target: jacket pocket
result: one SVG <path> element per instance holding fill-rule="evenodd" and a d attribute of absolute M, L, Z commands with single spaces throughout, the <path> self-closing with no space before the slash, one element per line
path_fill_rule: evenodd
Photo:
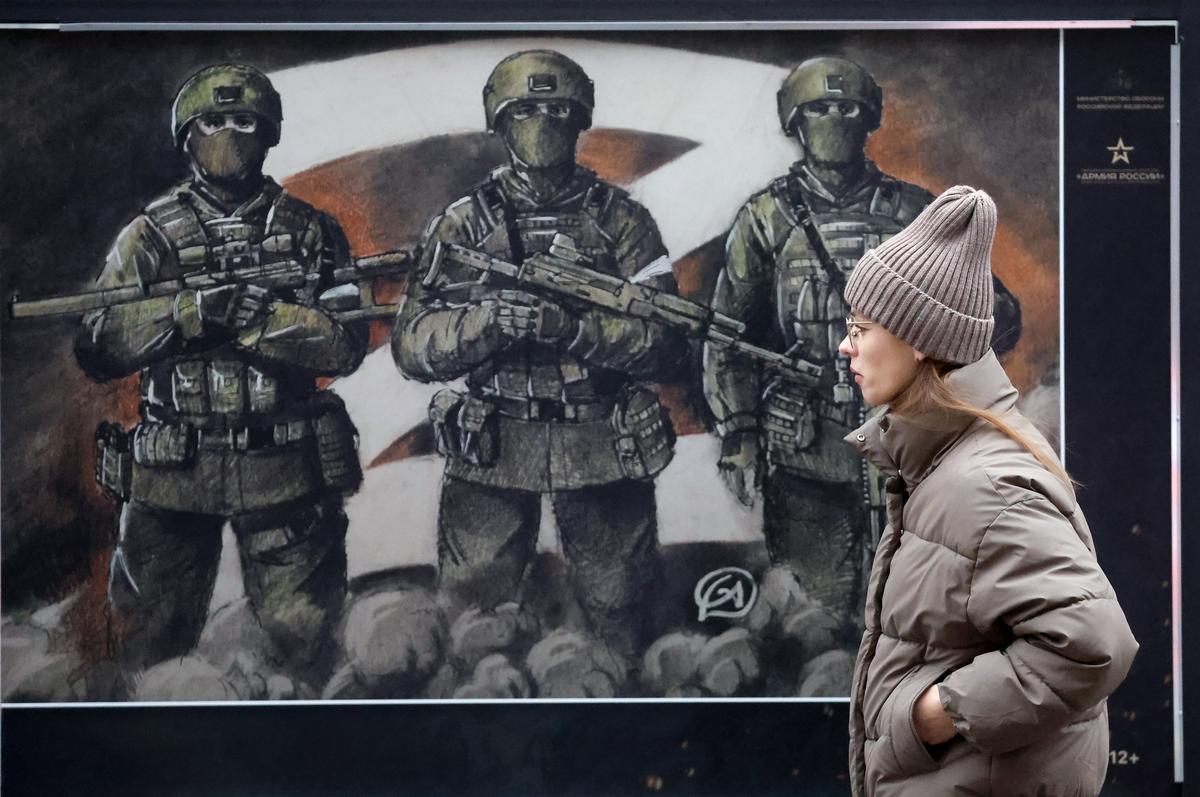
<path fill-rule="evenodd" d="M 928 687 L 941 680 L 950 669 L 942 664 L 924 664 L 908 674 L 897 686 L 884 709 L 878 722 L 880 734 L 888 736 L 891 742 L 894 758 L 901 773 L 907 777 L 934 771 L 939 765 L 917 733 L 913 719 L 913 710 L 917 699 Z"/>

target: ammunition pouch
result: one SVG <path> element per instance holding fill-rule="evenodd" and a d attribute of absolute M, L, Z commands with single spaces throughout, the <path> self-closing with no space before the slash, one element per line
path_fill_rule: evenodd
<path fill-rule="evenodd" d="M 127 501 L 130 495 L 133 455 L 130 445 L 130 435 L 117 424 L 110 422 L 101 422 L 96 429 L 96 464 L 95 477 L 97 482 L 106 494 L 118 501 Z"/>
<path fill-rule="evenodd" d="M 358 432 L 350 418 L 341 397 L 329 391 L 319 391 L 315 397 L 317 411 L 312 420 L 321 472 L 324 483 L 331 490 L 347 494 L 356 490 L 364 478 L 358 455 Z"/>
<path fill-rule="evenodd" d="M 210 412 L 218 414 L 237 414 L 246 411 L 244 391 L 246 365 L 242 362 L 235 360 L 229 361 L 214 361 L 207 367 Z"/>
<path fill-rule="evenodd" d="M 171 394 L 174 408 L 178 413 L 196 415 L 209 413 L 209 408 L 206 382 L 208 377 L 205 362 L 198 360 L 190 360 L 177 363 L 173 368 L 171 378 Z"/>
<path fill-rule="evenodd" d="M 279 411 L 283 404 L 282 388 L 279 377 L 237 360 L 215 360 L 211 362 L 196 359 L 176 362 L 171 371 L 171 400 L 176 414 L 197 416 L 210 414 L 239 415 L 248 412 L 260 415 L 266 415 Z"/>
<path fill-rule="evenodd" d="M 798 455 L 814 447 L 817 436 L 816 412 L 811 391 L 804 391 L 791 386 L 783 380 L 774 380 L 764 391 L 762 399 L 763 414 L 761 422 L 768 462 L 772 465 L 795 468 L 801 466 Z"/>
<path fill-rule="evenodd" d="M 148 421 L 140 424 L 133 433 L 133 461 L 143 467 L 183 469 L 190 466 L 194 461 L 197 437 L 194 429 L 186 424 L 173 424 Z"/>
<path fill-rule="evenodd" d="M 460 459 L 479 467 L 489 467 L 495 464 L 499 456 L 499 429 L 496 408 L 490 400 L 450 389 L 443 389 L 434 395 L 429 408 L 429 418 L 432 423 L 438 452 L 447 457 Z"/>
<path fill-rule="evenodd" d="M 656 393 L 651 388 L 640 386 L 627 386 L 622 392 L 613 411 L 611 422 L 614 433 L 613 443 L 622 472 L 627 478 L 639 480 L 651 479 L 665 468 L 673 458 L 676 436 L 666 408 L 662 406 Z"/>

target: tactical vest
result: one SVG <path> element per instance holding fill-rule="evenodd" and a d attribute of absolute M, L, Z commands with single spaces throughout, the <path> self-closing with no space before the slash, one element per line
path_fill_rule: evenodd
<path fill-rule="evenodd" d="M 310 305 L 314 300 L 321 271 L 321 253 L 306 252 L 303 241 L 317 211 L 280 190 L 267 209 L 257 208 L 255 218 L 229 217 L 205 218 L 186 187 L 180 187 L 146 207 L 143 213 L 173 251 L 175 264 L 164 263 L 164 273 L 175 269 L 180 275 L 198 271 L 221 272 L 295 261 L 311 271 L 312 278 L 307 286 L 297 290 L 276 293 L 287 300 Z M 277 422 L 295 400 L 313 392 L 312 380 L 291 379 L 282 369 L 251 361 L 228 345 L 149 366 L 142 373 L 143 410 L 155 420 L 184 420 L 199 426 L 234 426 Z"/>
<path fill-rule="evenodd" d="M 786 177 L 772 182 L 771 193 L 777 207 L 792 226 L 784 245 L 778 250 L 775 287 L 777 319 L 788 346 L 804 340 L 810 358 L 818 363 L 833 362 L 838 344 L 845 334 L 844 320 L 849 314 L 840 294 L 830 290 L 830 279 L 804 233 L 799 227 L 787 192 Z M 881 181 L 868 200 L 840 210 L 813 210 L 811 216 L 828 252 L 847 279 L 861 257 L 901 230 L 911 219 L 903 206 L 900 187 Z"/>
<path fill-rule="evenodd" d="M 791 225 L 786 237 L 775 249 L 775 317 L 786 346 L 809 361 L 833 369 L 845 370 L 849 364 L 838 362 L 837 347 L 846 333 L 845 320 L 850 312 L 798 220 L 799 213 L 790 194 L 787 176 L 773 181 L 769 190 L 777 210 Z M 864 410 L 858 390 L 844 391 L 849 400 L 835 401 L 831 391 L 816 393 L 792 389 L 787 385 L 777 384 L 769 387 L 765 397 L 763 421 L 771 463 L 825 482 L 861 482 L 860 456 L 840 440 L 843 435 L 859 424 Z M 860 257 L 903 229 L 920 210 L 905 199 L 904 185 L 885 176 L 864 200 L 843 208 L 810 207 L 810 216 L 832 260 L 847 280 Z M 853 384 L 850 373 L 836 373 L 836 382 Z"/>
<path fill-rule="evenodd" d="M 593 182 L 573 209 L 548 210 L 544 209 L 518 210 L 505 195 L 499 182 L 493 179 L 484 183 L 473 195 L 473 203 L 478 217 L 480 234 L 474 245 L 479 250 L 518 264 L 532 254 L 547 252 L 555 235 L 561 233 L 571 238 L 579 252 L 594 259 L 593 268 L 611 274 L 619 273 L 610 235 L 604 228 L 618 199 L 615 189 L 598 181 Z M 473 391 L 486 395 L 525 400 L 533 399 L 570 403 L 590 402 L 614 397 L 627 379 L 618 372 L 588 365 L 548 344 L 530 341 L 513 345 L 491 358 L 468 375 L 467 382 Z M 483 298 L 509 285 L 483 286 L 472 298 Z"/>

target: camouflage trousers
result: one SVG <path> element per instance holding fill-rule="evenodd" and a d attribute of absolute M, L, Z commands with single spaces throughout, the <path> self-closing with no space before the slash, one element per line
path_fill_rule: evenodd
<path fill-rule="evenodd" d="M 869 538 L 869 516 L 856 485 L 823 482 L 803 477 L 779 468 L 764 478 L 763 491 L 764 533 L 771 563 L 790 567 L 807 593 L 822 603 L 856 639 L 861 632 L 863 607 L 867 574 L 863 566 L 863 547 Z"/>
<path fill-rule="evenodd" d="M 625 480 L 550 494 L 565 556 L 570 565 L 579 599 L 596 634 L 626 654 L 641 649 L 651 608 L 646 605 L 657 573 L 657 519 L 653 482 Z M 535 553 L 540 519 L 541 493 L 488 486 L 446 476 L 441 492 L 438 541 L 440 586 L 458 611 L 471 605 L 486 609 L 517 599 L 523 574 Z"/>
<path fill-rule="evenodd" d="M 332 631 L 341 614 L 346 594 L 346 557 L 344 541 L 347 525 L 339 497 L 323 497 L 299 501 L 266 510 L 229 517 L 164 510 L 135 502 L 125 504 L 120 519 L 120 535 L 110 570 L 108 597 L 119 659 L 127 671 L 136 671 L 172 657 L 185 655 L 196 646 L 204 625 L 218 570 L 222 527 L 228 519 L 236 536 L 245 589 L 250 605 L 289 671 L 308 679 L 323 678 L 332 658 Z"/>

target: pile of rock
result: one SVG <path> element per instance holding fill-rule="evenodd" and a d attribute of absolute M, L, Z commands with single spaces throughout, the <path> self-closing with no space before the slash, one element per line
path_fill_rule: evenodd
<path fill-rule="evenodd" d="M 245 598 L 224 606 L 209 619 L 197 648 L 185 658 L 168 660 L 131 677 L 118 678 L 111 663 L 85 666 L 63 638 L 62 619 L 72 603 L 66 600 L 20 621 L 5 619 L 2 635 L 4 699 L 16 701 L 134 700 L 429 699 L 601 698 L 634 696 L 680 698 L 775 696 L 845 697 L 850 688 L 854 649 L 828 610 L 806 594 L 790 570 L 776 566 L 761 574 L 755 606 L 741 619 L 676 622 L 649 645 L 637 660 L 631 660 L 587 630 L 578 612 L 538 612 L 538 602 L 507 603 L 488 610 L 470 608 L 451 620 L 437 594 L 423 585 L 390 586 L 358 595 L 349 602 L 338 630 L 338 653 L 332 676 L 316 684 L 284 667 Z"/>
<path fill-rule="evenodd" d="M 78 598 L 78 594 L 46 607 L 24 618 L 5 617 L 0 628 L 0 685 L 4 702 L 68 702 L 90 699 L 88 681 L 82 672 L 83 664 L 66 637 L 63 620 Z"/>

